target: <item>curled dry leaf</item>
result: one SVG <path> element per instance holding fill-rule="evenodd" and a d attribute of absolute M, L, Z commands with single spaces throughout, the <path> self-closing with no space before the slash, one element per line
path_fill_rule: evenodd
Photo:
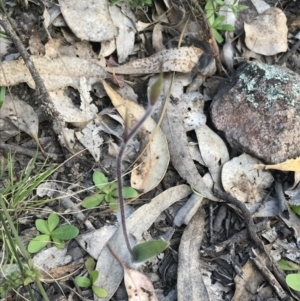
<path fill-rule="evenodd" d="M 85 77 L 90 85 L 99 81 L 99 77 L 104 78 L 106 77 L 106 73 L 102 67 L 95 61 L 91 60 L 87 60 L 75 57 L 69 57 L 63 56 L 59 58 L 33 57 L 32 55 L 32 59 L 48 90 L 53 90 L 69 86 L 77 89 L 79 85 L 81 77 Z M 5 71 L 5 78 L 1 72 L 0 74 L 0 86 L 10 86 L 25 82 L 32 88 L 35 89 L 35 84 L 29 71 L 25 64 L 21 59 L 16 61 L 10 61 L 2 62 L 3 68 Z"/>
<path fill-rule="evenodd" d="M 256 169 L 263 168 L 267 170 L 271 169 L 275 169 L 283 171 L 290 171 L 299 172 L 300 170 L 300 157 L 299 157 L 295 159 L 290 159 L 284 162 L 277 164 L 266 165 L 262 164 L 256 164 L 254 165 L 254 169 Z"/>
<path fill-rule="evenodd" d="M 22 131 L 28 134 L 37 140 L 39 123 L 38 118 L 32 107 L 25 102 L 21 100 L 14 96 L 12 99 L 8 94 L 5 98 L 4 103 L 0 110 L 0 119 L 8 119 L 11 123 Z"/>
<path fill-rule="evenodd" d="M 212 178 L 218 187 L 221 187 L 221 170 L 223 166 L 229 159 L 229 154 L 226 146 L 223 140 L 213 131 L 205 124 L 202 124 L 197 127 L 195 131 L 197 136 L 201 156 L 204 162 L 205 166 L 207 166 L 210 172 Z"/>
<path fill-rule="evenodd" d="M 107 0 L 96 0 L 98 1 L 90 0 L 81 1 L 73 0 L 59 0 L 59 3 L 61 10 L 63 16 L 68 25 L 75 35 L 82 40 L 86 40 L 95 42 L 99 42 L 113 39 L 117 34 L 117 28 L 113 23 L 110 16 L 108 8 Z"/>
<path fill-rule="evenodd" d="M 142 273 L 136 270 L 127 268 L 126 266 L 123 266 L 124 272 L 124 280 L 126 289 L 128 296 L 128 301 L 158 301 L 158 298 L 157 298 L 155 293 L 154 288 L 150 280 Z"/>
<path fill-rule="evenodd" d="M 287 39 L 288 28 L 286 23 L 287 19 L 283 11 L 276 7 L 272 7 L 265 11 L 260 15 L 250 24 L 245 23 L 244 26 L 246 36 L 245 41 L 246 44 L 249 49 L 257 53 L 268 56 L 270 55 L 274 55 L 281 52 L 285 52 L 288 48 Z"/>
<path fill-rule="evenodd" d="M 118 67 L 113 68 L 107 67 L 106 71 L 113 73 L 120 74 L 138 74 L 159 73 L 162 64 L 162 71 L 164 72 L 175 71 L 185 73 L 191 72 L 198 62 L 200 57 L 203 52 L 200 48 L 194 47 L 183 47 L 176 49 L 164 50 L 149 57 L 148 58 L 138 59 Z"/>
<path fill-rule="evenodd" d="M 222 183 L 224 190 L 230 194 L 234 197 L 243 202 L 256 203 L 262 201 L 265 195 L 264 194 L 265 189 L 271 186 L 274 179 L 270 172 L 266 171 L 256 170 L 253 169 L 253 165 L 260 162 L 259 160 L 247 154 L 243 154 L 225 163 L 222 170 Z"/>
<path fill-rule="evenodd" d="M 169 152 L 167 142 L 165 137 L 161 130 L 159 129 L 141 158 L 142 162 L 137 162 L 138 167 L 133 170 L 131 176 L 131 186 L 140 192 L 145 193 L 153 189 L 159 184 L 165 173 L 169 163 Z M 102 81 L 104 87 L 113 104 L 121 115 L 125 120 L 126 110 L 128 114 L 130 128 L 143 116 L 145 111 L 142 107 L 131 101 L 125 100 L 118 94 L 104 81 Z M 145 146 L 156 127 L 156 123 L 150 118 L 145 121 L 138 134 Z"/>
<path fill-rule="evenodd" d="M 209 289 L 205 285 L 202 277 L 201 270 L 202 268 L 199 259 L 199 249 L 204 235 L 204 231 L 198 229 L 204 229 L 205 225 L 205 214 L 204 210 L 199 211 L 194 216 L 184 231 L 183 235 L 182 235 L 178 253 L 178 274 L 177 283 L 178 301 L 192 300 L 203 301 L 211 301 L 212 299 L 208 291 Z"/>

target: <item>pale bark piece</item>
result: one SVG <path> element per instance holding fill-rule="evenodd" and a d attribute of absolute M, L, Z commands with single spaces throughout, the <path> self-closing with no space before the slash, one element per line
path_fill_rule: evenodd
<path fill-rule="evenodd" d="M 107 66 L 106 71 L 113 73 L 120 74 L 137 74 L 160 73 L 162 65 L 162 71 L 165 72 L 173 71 L 185 73 L 191 72 L 198 62 L 203 52 L 200 48 L 194 47 L 183 47 L 176 49 L 164 50 L 149 57 L 148 58 L 138 59 L 118 67 L 111 68 Z"/>
<path fill-rule="evenodd" d="M 168 166 L 170 157 L 166 138 L 161 130 L 159 129 L 153 138 L 144 154 L 142 155 L 141 160 L 136 163 L 138 167 L 133 169 L 131 176 L 131 186 L 141 193 L 145 193 L 156 187 L 162 179 Z M 129 126 L 130 128 L 143 116 L 145 111 L 142 107 L 131 101 L 125 100 L 118 94 L 104 81 L 102 81 L 105 89 L 113 104 L 121 116 L 125 119 L 126 113 L 127 112 L 129 120 Z M 148 118 L 142 126 L 138 134 L 142 141 L 145 146 L 156 127 L 156 124 L 152 118 Z"/>
<path fill-rule="evenodd" d="M 154 288 L 149 278 L 140 272 L 136 270 L 127 268 L 128 267 L 124 266 L 124 281 L 126 289 L 128 296 L 128 301 L 158 301 L 158 299 L 155 293 Z"/>
<path fill-rule="evenodd" d="M 130 235 L 132 245 L 133 244 L 143 239 L 142 234 L 150 228 L 150 227 L 163 211 L 176 202 L 188 196 L 192 191 L 188 185 L 181 185 L 170 188 L 151 200 L 151 202 L 139 208 L 126 220 L 127 226 L 127 230 Z M 98 278 L 94 284 L 105 288 L 108 292 L 108 296 L 105 298 L 97 298 L 98 301 L 109 301 L 117 289 L 123 278 L 123 269 L 119 262 L 114 257 L 106 245 L 102 250 L 99 250 L 100 254 L 98 258 L 96 269 L 100 273 Z M 120 226 L 109 242 L 109 243 L 114 251 L 126 265 L 131 266 L 131 256 L 125 246 L 124 238 L 122 233 L 122 229 Z M 94 248 L 98 248 L 97 243 Z"/>
<path fill-rule="evenodd" d="M 250 24 L 245 23 L 244 26 L 246 38 L 245 37 L 245 42 L 248 48 L 253 51 L 260 54 L 268 56 L 277 54 L 278 53 L 286 51 L 288 47 L 287 40 L 288 28 L 286 23 L 287 19 L 283 11 L 276 7 L 272 7 L 265 11 L 260 15 Z"/>
<path fill-rule="evenodd" d="M 5 100 L 0 110 L 0 119 L 8 119 L 11 123 L 22 131 L 26 133 L 36 139 L 38 135 L 39 122 L 38 117 L 34 111 L 32 107 L 25 102 L 19 99 L 15 95 L 12 99 L 9 95 L 6 95 Z"/>
<path fill-rule="evenodd" d="M 111 17 L 114 23 L 118 28 L 118 33 L 116 39 L 116 46 L 118 57 L 118 61 L 120 64 L 125 62 L 130 54 L 132 54 L 134 48 L 135 34 L 135 28 L 133 24 L 134 20 L 131 20 L 126 16 L 124 14 L 118 6 L 110 6 L 109 9 Z"/>
<path fill-rule="evenodd" d="M 108 4 L 108 0 L 96 0 L 98 1 L 90 0 L 81 1 L 73 0 L 59 0 L 61 11 L 64 18 L 70 28 L 79 39 L 88 41 L 99 42 L 113 39 L 117 34 L 117 29 L 112 21 L 109 13 Z"/>
<path fill-rule="evenodd" d="M 229 154 L 226 145 L 222 139 L 213 131 L 205 124 L 198 126 L 195 131 L 197 136 L 200 152 L 205 165 L 209 170 L 212 178 L 215 183 L 218 187 L 221 187 L 221 171 L 223 166 L 229 159 Z"/>
<path fill-rule="evenodd" d="M 262 201 L 265 196 L 265 190 L 271 186 L 274 180 L 272 174 L 268 171 L 254 170 L 253 165 L 261 161 L 247 154 L 243 154 L 225 163 L 222 170 L 222 184 L 226 192 L 230 194 L 234 197 L 242 202 L 256 203 Z"/>
<path fill-rule="evenodd" d="M 255 7 L 258 13 L 260 14 L 269 9 L 271 6 L 264 1 L 262 0 L 251 0 L 252 3 Z"/>
<path fill-rule="evenodd" d="M 206 197 L 212 200 L 217 200 L 214 196 L 210 188 L 205 184 L 194 163 L 191 157 L 188 146 L 188 141 L 182 119 L 182 116 L 177 106 L 178 104 L 178 100 L 169 102 L 165 117 L 162 123 L 162 129 L 166 136 L 168 141 L 171 159 L 171 161 L 174 167 L 183 179 L 184 179 L 198 192 L 202 194 Z"/>
<path fill-rule="evenodd" d="M 184 301 L 188 300 L 195 301 L 210 301 L 211 299 L 207 288 L 204 283 L 201 272 L 201 265 L 199 259 L 199 250 L 205 231 L 203 231 L 205 224 L 205 213 L 203 209 L 196 213 L 185 230 L 181 238 L 178 254 L 178 272 L 177 283 L 178 301 Z"/>
<path fill-rule="evenodd" d="M 99 77 L 104 78 L 106 77 L 106 73 L 102 67 L 92 60 L 86 60 L 74 57 L 64 57 L 51 59 L 44 57 L 31 57 L 48 90 L 53 90 L 65 87 L 70 86 L 76 89 L 79 85 L 79 81 L 80 77 L 86 77 L 90 85 L 99 81 Z M 2 62 L 3 68 L 5 71 L 5 78 L 1 72 L 0 75 L 0 85 L 6 86 L 10 86 L 25 82 L 32 88 L 35 89 L 35 84 L 28 69 L 22 59 L 17 61 L 12 61 Z"/>

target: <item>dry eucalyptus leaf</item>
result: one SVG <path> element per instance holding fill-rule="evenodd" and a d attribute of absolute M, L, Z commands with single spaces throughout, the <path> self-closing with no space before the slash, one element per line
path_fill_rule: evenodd
<path fill-rule="evenodd" d="M 124 280 L 125 286 L 128 296 L 128 301 L 158 301 L 152 284 L 148 277 L 147 277 L 142 273 L 136 270 L 127 268 L 126 266 L 123 266 L 124 272 Z"/>
<path fill-rule="evenodd" d="M 225 163 L 222 170 L 222 183 L 224 190 L 230 194 L 234 197 L 243 202 L 256 203 L 262 201 L 265 196 L 265 190 L 270 187 L 274 180 L 270 172 L 266 171 L 256 170 L 253 169 L 253 165 L 260 162 L 259 160 L 247 154 L 243 154 Z"/>
<path fill-rule="evenodd" d="M 133 169 L 131 176 L 131 186 L 140 192 L 145 193 L 153 189 L 159 184 L 165 173 L 169 163 L 169 154 L 167 142 L 165 137 L 161 130 L 159 129 L 141 158 L 142 162 L 137 162 L 138 167 Z M 102 81 L 104 87 L 113 104 L 116 108 L 121 116 L 125 119 L 126 113 L 127 111 L 130 128 L 144 115 L 145 110 L 137 104 L 129 100 L 125 100 L 118 94 L 104 81 Z M 141 139 L 145 146 L 156 127 L 156 124 L 152 118 L 148 118 L 142 126 L 138 134 Z"/>
<path fill-rule="evenodd" d="M 256 169 L 263 168 L 267 170 L 271 169 L 275 169 L 283 171 L 292 171 L 296 172 L 300 171 L 300 157 L 299 157 L 295 159 L 290 159 L 278 164 L 267 165 L 261 164 L 256 164 L 254 165 L 254 169 Z"/>
<path fill-rule="evenodd" d="M 166 48 L 163 42 L 163 33 L 162 35 L 163 26 L 159 23 L 158 23 L 154 26 L 153 30 L 152 39 L 153 50 L 154 49 L 156 53 L 162 51 L 166 49 Z"/>
<path fill-rule="evenodd" d="M 104 78 L 106 77 L 106 73 L 102 67 L 95 60 L 85 60 L 80 58 L 63 56 L 59 58 L 33 57 L 32 55 L 32 59 L 48 90 L 53 90 L 70 86 L 76 89 L 79 85 L 79 81 L 80 77 L 86 77 L 90 85 L 100 80 L 99 77 Z M 1 72 L 0 75 L 0 85 L 6 86 L 10 86 L 25 82 L 32 88 L 35 89 L 35 84 L 30 73 L 23 60 L 18 60 L 16 61 L 8 61 L 2 62 L 3 68 L 5 71 L 5 78 Z"/>
<path fill-rule="evenodd" d="M 0 119 L 4 119 L 6 118 L 14 125 L 22 131 L 30 135 L 36 140 L 38 135 L 38 130 L 39 124 L 38 118 L 36 114 L 30 105 L 14 96 L 12 99 L 9 95 L 6 95 L 4 103 L 0 110 Z"/>
<path fill-rule="evenodd" d="M 205 166 L 207 166 L 210 172 L 212 178 L 218 187 L 221 187 L 221 170 L 223 166 L 229 159 L 229 154 L 226 145 L 222 139 L 213 131 L 205 124 L 202 124 L 197 127 L 195 131 L 197 136 L 201 156 L 204 162 Z"/>
<path fill-rule="evenodd" d="M 204 284 L 201 271 L 202 269 L 199 259 L 199 249 L 205 232 L 203 230 L 205 226 L 205 213 L 203 209 L 197 212 L 185 229 L 181 239 L 178 254 L 178 272 L 177 283 L 178 301 L 192 300 L 203 301 L 210 301 L 212 300 L 209 293 L 209 289 Z"/>
<path fill-rule="evenodd" d="M 16 136 L 20 131 L 17 127 L 8 120 L 0 118 L 0 141 L 4 142 L 5 141 L 12 137 Z M 0 111 L 1 113 L 1 109 Z"/>
<path fill-rule="evenodd" d="M 88 41 L 99 42 L 113 39 L 117 34 L 117 29 L 112 21 L 109 13 L 108 4 L 108 0 L 96 0 L 98 1 L 90 0 L 81 1 L 73 0 L 59 0 L 59 4 L 61 9 L 62 14 L 65 20 L 70 28 L 79 39 Z"/>
<path fill-rule="evenodd" d="M 171 156 L 171 161 L 174 167 L 183 179 L 195 189 L 200 193 L 204 195 L 208 198 L 212 200 L 216 200 L 210 188 L 205 184 L 194 163 L 189 152 L 187 135 L 185 131 L 180 110 L 177 108 L 176 101 L 172 102 L 172 100 L 168 105 L 166 115 L 162 123 L 162 129 L 166 136 L 168 141 L 170 154 Z"/>
<path fill-rule="evenodd" d="M 164 50 L 151 56 L 147 58 L 139 59 L 130 62 L 121 66 L 112 68 L 107 66 L 106 71 L 113 73 L 120 74 L 138 74 L 159 73 L 162 64 L 162 71 L 164 72 L 175 71 L 185 73 L 191 72 L 198 62 L 200 57 L 203 52 L 200 48 L 194 47 L 183 47 L 176 49 Z"/>
<path fill-rule="evenodd" d="M 75 134 L 77 138 L 86 148 L 91 154 L 94 158 L 96 162 L 99 162 L 100 158 L 101 149 L 100 147 L 103 143 L 103 139 L 99 134 L 99 128 L 92 122 L 91 122 L 80 132 L 76 132 Z"/>
<path fill-rule="evenodd" d="M 150 203 L 144 205 L 138 209 L 126 220 L 128 233 L 129 232 L 132 243 L 142 240 L 144 232 L 148 230 L 162 212 L 176 202 L 188 196 L 192 191 L 188 185 L 179 185 L 169 189 L 152 199 Z M 95 283 L 95 285 L 101 286 L 106 288 L 108 292 L 108 296 L 102 299 L 98 298 L 98 301 L 109 301 L 114 294 L 123 278 L 123 270 L 120 264 L 114 257 L 106 245 L 101 251 L 98 247 L 97 241 L 93 248 L 98 250 L 100 254 L 98 258 L 96 269 L 100 273 L 98 278 Z M 127 265 L 131 264 L 132 260 L 131 256 L 128 251 L 124 246 L 124 239 L 121 226 L 119 227 L 114 235 L 109 241 L 109 243 L 114 251 L 121 259 Z"/>
<path fill-rule="evenodd" d="M 268 56 L 278 54 L 276 53 L 284 52 L 288 49 L 287 38 L 288 28 L 286 22 L 286 17 L 282 10 L 276 7 L 272 7 L 264 12 L 256 18 L 253 22 L 249 24 L 245 23 L 244 26 L 246 36 L 245 41 L 246 44 L 249 49 L 257 53 Z"/>
<path fill-rule="evenodd" d="M 111 17 L 114 23 L 118 28 L 118 33 L 116 39 L 116 45 L 118 57 L 118 62 L 121 63 L 125 62 L 130 54 L 132 54 L 134 48 L 135 34 L 135 28 L 133 23 L 136 20 L 132 20 L 125 16 L 124 14 L 118 6 L 110 6 L 109 9 Z"/>
<path fill-rule="evenodd" d="M 255 7 L 258 13 L 260 14 L 262 13 L 271 7 L 271 6 L 264 1 L 262 0 L 251 0 L 252 3 Z"/>
<path fill-rule="evenodd" d="M 185 127 L 185 130 L 188 131 L 195 130 L 197 127 L 206 123 L 206 116 L 203 111 L 204 107 L 204 99 L 202 94 L 198 92 L 189 92 L 191 93 L 186 93 L 182 94 L 181 99 L 181 100 L 178 105 L 179 109 L 180 109 L 182 114 Z"/>

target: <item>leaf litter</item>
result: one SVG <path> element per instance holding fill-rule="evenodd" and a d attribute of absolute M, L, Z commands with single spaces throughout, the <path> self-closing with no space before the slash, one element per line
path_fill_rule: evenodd
<path fill-rule="evenodd" d="M 159 72 L 161 63 L 164 72 L 173 71 L 186 73 L 187 77 L 180 74 L 176 75 L 169 105 L 161 128 L 150 143 L 148 156 L 143 158 L 140 165 L 131 173 L 131 182 L 143 193 L 157 187 L 165 175 L 169 161 L 169 150 L 172 164 L 179 174 L 195 191 L 190 200 L 191 205 L 176 219 L 176 225 L 189 224 L 182 239 L 179 264 L 184 264 L 186 274 L 183 278 L 181 267 L 177 284 L 179 295 L 177 300 L 186 299 L 186 286 L 198 286 L 200 280 L 203 291 L 210 291 L 209 287 L 212 283 L 205 285 L 205 270 L 197 255 L 203 235 L 196 241 L 193 237 L 184 238 L 191 229 L 197 231 L 198 223 L 202 223 L 201 229 L 205 228 L 203 211 L 196 213 L 198 208 L 208 199 L 217 200 L 213 194 L 211 184 L 215 183 L 229 192 L 240 200 L 253 200 L 261 202 L 265 195 L 265 190 L 270 188 L 273 176 L 261 176 L 270 172 L 253 169 L 253 159 L 247 158 L 240 168 L 232 165 L 234 159 L 229 161 L 229 153 L 225 144 L 206 124 L 207 111 L 204 114 L 204 102 L 200 91 L 185 93 L 191 88 L 192 74 L 198 66 L 198 60 L 203 57 L 204 50 L 193 46 L 185 46 L 178 49 L 164 49 L 163 40 L 165 36 L 165 22 L 169 22 L 174 28 L 179 29 L 185 14 L 182 7 L 171 9 L 169 18 L 160 16 L 165 10 L 160 7 L 160 13 L 156 17 L 155 31 L 159 33 L 152 41 L 157 53 L 146 58 L 129 60 L 126 64 L 128 56 L 135 55 L 133 47 L 133 38 L 134 26 L 117 6 L 111 9 L 120 12 L 121 22 L 109 17 L 107 6 L 106 1 L 100 1 L 97 5 L 88 1 L 85 4 L 87 9 L 92 9 L 91 18 L 86 20 L 74 2 L 67 0 L 60 0 L 62 13 L 73 33 L 81 39 L 92 41 L 102 41 L 100 55 L 108 56 L 117 48 L 118 63 L 125 64 L 114 67 L 103 67 L 104 56 L 99 61 L 91 55 L 87 57 L 77 56 L 71 57 L 66 53 L 60 58 L 56 56 L 37 57 L 33 58 L 47 86 L 57 98 L 56 106 L 63 116 L 65 122 L 76 128 L 65 128 L 66 133 L 70 135 L 69 143 L 73 145 L 76 137 L 90 152 L 97 163 L 104 154 L 99 150 L 108 142 L 116 147 L 115 154 L 119 145 L 113 140 L 109 140 L 99 132 L 106 128 L 106 132 L 120 140 L 120 130 L 107 125 L 98 125 L 104 113 L 98 111 L 90 92 L 93 91 L 92 85 L 102 79 L 109 78 L 107 71 L 113 74 L 150 74 Z M 142 234 L 149 229 L 161 211 L 165 210 L 173 203 L 190 194 L 191 190 L 186 186 L 176 186 L 181 188 L 168 190 L 152 199 L 150 209 L 145 204 L 128 218 L 132 239 L 142 240 Z M 102 232 L 96 240 L 94 236 L 88 240 L 89 247 L 85 249 L 98 260 L 98 268 L 102 279 L 98 281 L 101 286 L 107 285 L 111 297 L 119 285 L 122 277 L 103 241 L 98 250 L 95 244 L 105 236 Z M 117 111 L 124 119 L 126 106 L 131 109 L 132 124 L 144 113 L 142 107 L 118 95 L 111 86 L 104 82 L 105 89 Z M 9 85 L 25 82 L 31 87 L 35 87 L 31 77 L 22 61 L 3 62 Z M 110 240 L 125 262 L 130 260 L 120 247 L 122 236 L 113 226 L 104 240 Z M 145 124 L 140 137 L 140 152 L 157 125 L 152 119 Z M 260 168 L 298 171 L 296 162 L 291 160 L 275 166 L 259 165 Z M 81 94 L 80 105 L 74 105 L 65 87 L 73 87 Z M 191 141 L 195 147 L 202 168 L 208 168 L 203 172 L 199 172 L 199 164 L 194 162 L 189 149 Z M 282 219 L 299 234 L 299 223 L 296 216 L 292 214 L 289 221 Z M 190 300 L 200 300 L 205 295 L 194 290 Z M 234 52 L 229 52 L 231 71 L 235 68 Z M 166 73 L 164 87 L 164 93 L 169 90 L 170 78 Z M 278 34 L 279 46 L 286 45 L 285 35 Z M 128 29 L 130 30 L 130 44 L 123 43 Z M 246 43 L 253 52 L 262 53 L 260 49 L 250 46 Z M 4 78 L 0 74 L 0 85 L 6 85 Z M 152 23 L 144 23 L 143 29 L 152 27 Z M 118 24 L 120 36 L 115 40 Z M 80 243 L 84 247 L 88 242 L 83 239 Z M 290 194 L 292 203 L 296 202 L 294 195 Z M 98 20 L 97 26 L 91 27 L 95 21 L 94 17 Z M 1 119 L 8 120 L 7 111 Z M 246 284 L 242 282 L 240 292 L 244 289 Z M 285 46 L 275 50 L 284 52 Z M 149 84 L 155 80 L 155 76 L 151 76 Z M 235 194 L 238 189 L 242 190 L 243 194 Z M 101 9 L 100 16 L 93 14 Z M 246 293 L 242 298 L 247 299 L 250 295 Z M 130 295 L 130 300 L 145 300 L 137 299 Z M 197 277 L 185 276 L 197 273 Z M 255 36 L 260 29 L 254 29 Z M 77 18 L 85 21 L 77 23 Z M 109 267 L 102 267 L 105 262 Z M 160 116 L 158 111 L 154 118 Z M 193 282 L 185 282 L 193 278 Z M 132 290 L 127 286 L 129 294 Z M 199 265 L 196 273 L 194 268 Z M 139 211 L 139 217 L 134 215 Z M 126 274 L 132 274 L 127 269 Z M 213 300 L 219 300 L 216 295 Z M 195 249 L 193 243 L 198 245 Z M 237 292 L 235 298 L 239 299 Z M 139 20 L 137 27 L 141 25 Z M 138 274 L 138 278 L 144 277 Z"/>

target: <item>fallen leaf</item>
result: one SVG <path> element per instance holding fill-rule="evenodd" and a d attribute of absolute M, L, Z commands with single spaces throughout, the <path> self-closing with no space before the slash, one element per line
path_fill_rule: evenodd
<path fill-rule="evenodd" d="M 40 146 L 38 139 L 38 134 L 39 124 L 38 117 L 30 105 L 14 96 L 12 99 L 8 94 L 0 110 L 0 119 L 7 119 L 15 126 L 32 137 L 36 142 Z"/>
<path fill-rule="evenodd" d="M 234 197 L 243 202 L 256 203 L 261 201 L 265 196 L 265 190 L 270 187 L 274 180 L 270 172 L 258 170 L 260 171 L 253 170 L 253 164 L 261 161 L 247 154 L 243 154 L 225 163 L 222 170 L 222 183 L 224 190 L 230 194 Z"/>
<path fill-rule="evenodd" d="M 124 272 L 124 281 L 126 289 L 128 296 L 128 301 L 158 301 L 158 300 L 155 293 L 154 288 L 150 280 L 142 273 L 136 270 L 127 268 L 126 266 L 123 266 Z"/>
<path fill-rule="evenodd" d="M 290 159 L 284 162 L 277 164 L 266 165 L 262 164 L 255 164 L 253 168 L 256 169 L 263 168 L 267 170 L 270 169 L 275 169 L 283 171 L 293 171 L 295 172 L 300 171 L 300 157 L 299 157 L 295 159 Z"/>
<path fill-rule="evenodd" d="M 203 301 L 208 301 L 213 300 L 209 293 L 209 287 L 206 287 L 203 280 L 201 271 L 202 269 L 199 257 L 199 251 L 202 240 L 204 236 L 204 231 L 199 231 L 199 229 L 204 229 L 205 225 L 205 213 L 203 209 L 197 212 L 185 229 L 181 239 L 178 254 L 178 268 L 177 285 L 178 301 L 192 300 Z"/>
<path fill-rule="evenodd" d="M 229 155 L 226 144 L 224 142 L 220 137 L 205 124 L 203 124 L 198 126 L 195 130 L 197 138 L 202 159 L 206 167 L 208 167 L 210 173 L 213 180 L 218 187 L 221 187 L 221 171 L 223 166 L 229 159 Z"/>
<path fill-rule="evenodd" d="M 131 186 L 140 192 L 145 193 L 153 189 L 159 184 L 165 173 L 169 163 L 169 154 L 167 142 L 165 137 L 161 130 L 159 129 L 141 158 L 142 162 L 137 162 L 138 167 L 133 169 L 131 176 Z M 142 107 L 131 101 L 125 100 L 117 93 L 104 81 L 102 81 L 104 87 L 113 104 L 116 108 L 121 116 L 125 119 L 126 111 L 128 112 L 130 128 L 143 116 L 145 111 Z M 156 124 L 152 118 L 148 118 L 141 128 L 138 134 L 141 139 L 145 146 L 156 127 Z"/>
<path fill-rule="evenodd" d="M 48 90 L 53 90 L 65 87 L 70 86 L 76 89 L 79 87 L 81 77 L 86 77 L 89 84 L 93 84 L 100 80 L 98 78 L 106 78 L 106 73 L 102 67 L 95 60 L 87 60 L 75 57 L 69 57 L 63 56 L 60 58 L 55 58 L 37 57 L 31 56 L 32 59 Z M 5 78 L 1 71 L 0 76 L 0 86 L 12 86 L 20 83 L 25 82 L 32 88 L 35 89 L 35 84 L 30 73 L 23 60 L 19 60 L 15 61 L 8 61 L 2 62 L 3 68 L 5 71 Z"/>
<path fill-rule="evenodd" d="M 286 23 L 287 19 L 283 11 L 276 7 L 272 7 L 265 11 L 260 15 L 250 24 L 245 23 L 244 26 L 246 38 L 245 39 L 246 46 L 251 50 L 257 53 L 268 56 L 274 55 L 281 52 L 285 52 L 288 48 L 287 39 L 288 28 Z"/>
<path fill-rule="evenodd" d="M 86 40 L 96 42 L 100 42 L 110 40 L 114 38 L 117 34 L 117 29 L 112 21 L 109 13 L 107 0 L 96 0 L 98 1 L 90 0 L 81 1 L 73 0 L 59 0 L 59 3 L 62 14 L 66 22 L 75 35 L 82 40 Z"/>
<path fill-rule="evenodd" d="M 128 18 L 121 10 L 118 6 L 110 6 L 109 9 L 111 17 L 114 23 L 118 28 L 118 33 L 116 39 L 115 38 L 118 57 L 118 62 L 121 63 L 125 62 L 130 54 L 132 54 L 134 48 L 135 34 L 135 29 L 134 25 L 135 21 Z"/>
<path fill-rule="evenodd" d="M 121 66 L 112 68 L 107 66 L 106 71 L 113 73 L 120 74 L 140 74 L 157 73 L 161 72 L 161 64 L 163 72 L 175 71 L 185 73 L 191 72 L 198 62 L 200 57 L 203 52 L 200 48 L 194 47 L 182 47 L 178 49 L 174 49 L 164 50 L 151 56 L 147 58 L 139 59 L 130 62 Z"/>

